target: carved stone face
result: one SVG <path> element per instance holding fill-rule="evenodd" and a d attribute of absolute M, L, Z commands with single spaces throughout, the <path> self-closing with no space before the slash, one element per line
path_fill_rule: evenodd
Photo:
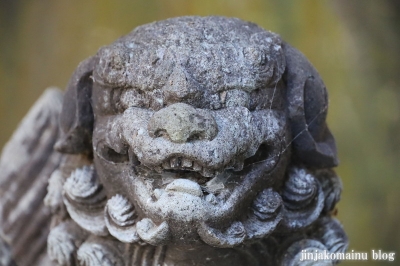
<path fill-rule="evenodd" d="M 86 258 L 85 252 L 92 252 L 96 243 L 104 242 L 108 249 L 113 249 L 113 243 L 145 243 L 158 246 L 168 245 L 193 251 L 200 247 L 229 248 L 263 239 L 268 242 L 265 253 L 274 261 L 283 254 L 271 254 L 279 241 L 286 245 L 304 238 L 304 231 L 333 209 L 339 198 L 341 188 L 337 176 L 329 169 L 337 164 L 335 142 L 326 125 L 327 99 L 325 86 L 314 68 L 299 52 L 285 43 L 275 34 L 266 31 L 253 24 L 236 19 L 217 17 L 185 17 L 171 19 L 142 26 L 108 46 L 101 48 L 97 54 L 80 64 L 72 77 L 65 96 L 60 122 L 62 135 L 56 146 L 59 151 L 86 157 L 90 166 L 81 168 L 82 163 L 72 167 L 65 163 L 61 172 L 70 177 L 63 181 L 62 198 L 69 216 L 77 225 L 100 239 L 88 239 L 78 251 L 78 257 Z M 49 241 L 58 244 L 60 239 L 58 231 L 54 229 Z M 224 257 L 219 249 L 212 251 L 216 258 Z M 233 257 L 226 264 L 243 265 Z M 170 251 L 170 261 L 176 261 L 176 253 Z M 299 243 L 293 252 L 298 254 Z M 64 224 L 57 227 L 64 232 Z"/>
<path fill-rule="evenodd" d="M 93 135 L 94 160 L 98 174 L 109 195 L 121 194 L 130 200 L 143 218 L 149 218 L 156 224 L 167 222 L 174 240 L 178 242 L 192 241 L 196 239 L 200 224 L 230 225 L 239 214 L 238 209 L 245 210 L 254 199 L 255 193 L 273 185 L 280 184 L 283 172 L 269 173 L 281 166 L 285 156 L 282 152 L 288 144 L 287 136 L 288 130 L 283 102 L 284 85 L 280 80 L 285 68 L 285 62 L 280 40 L 277 35 L 265 31 L 252 24 L 246 24 L 233 20 L 228 23 L 222 19 L 218 27 L 213 27 L 218 21 L 211 20 L 207 23 L 200 19 L 183 19 L 179 22 L 158 23 L 158 27 L 150 26 L 141 27 L 109 46 L 102 48 L 97 55 L 99 60 L 93 72 L 94 82 L 92 96 L 95 120 Z M 252 180 L 249 176 L 254 166 L 263 165 L 265 173 Z M 191 26 L 182 28 L 183 23 Z"/>

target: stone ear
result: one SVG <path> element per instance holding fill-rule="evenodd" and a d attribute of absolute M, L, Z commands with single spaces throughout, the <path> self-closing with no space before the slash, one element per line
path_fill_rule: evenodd
<path fill-rule="evenodd" d="M 55 146 L 56 150 L 63 153 L 78 154 L 90 154 L 92 151 L 92 135 L 94 119 L 91 103 L 92 88 L 93 82 L 91 78 L 95 62 L 95 57 L 90 57 L 79 64 L 69 81 L 63 100 L 62 110 L 59 119 L 61 135 Z"/>
<path fill-rule="evenodd" d="M 297 50 L 285 43 L 284 48 L 286 60 L 286 69 L 283 77 L 287 87 L 287 108 L 292 131 L 294 156 L 299 161 L 310 167 L 319 168 L 329 168 L 338 165 L 337 153 L 335 141 L 326 124 L 326 120 L 328 105 L 328 98 L 326 88 L 318 73 L 308 60 Z"/>

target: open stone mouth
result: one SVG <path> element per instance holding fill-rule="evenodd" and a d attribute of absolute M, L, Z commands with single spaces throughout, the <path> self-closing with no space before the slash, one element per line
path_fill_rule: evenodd
<path fill-rule="evenodd" d="M 197 161 L 182 157 L 173 157 L 163 162 L 161 166 L 162 170 L 167 171 L 178 174 L 181 173 L 185 173 L 192 172 L 197 173 L 204 177 L 212 177 L 216 175 L 216 171 L 208 168 L 204 167 L 199 163 Z"/>
<path fill-rule="evenodd" d="M 98 155 L 105 160 L 115 163 L 124 163 L 129 162 L 129 164 L 133 166 L 137 176 L 141 177 L 151 183 L 154 188 L 162 188 L 169 183 L 176 179 L 186 179 L 196 183 L 202 187 L 206 187 L 208 182 L 218 176 L 222 172 L 228 171 L 223 169 L 219 170 L 216 170 L 206 167 L 200 162 L 181 155 L 171 155 L 160 164 L 159 165 L 151 166 L 146 165 L 141 162 L 133 151 L 129 148 L 122 152 L 118 152 L 107 145 L 101 144 L 98 145 Z M 206 188 L 203 192 L 207 192 Z"/>
<path fill-rule="evenodd" d="M 206 196 L 210 194 L 223 197 L 224 196 L 219 194 L 223 191 L 227 192 L 233 188 L 238 183 L 240 178 L 244 173 L 252 164 L 263 161 L 269 158 L 270 154 L 270 150 L 265 148 L 263 143 L 254 155 L 244 160 L 241 164 L 240 170 L 236 170 L 231 167 L 216 170 L 205 167 L 197 161 L 181 156 L 173 156 L 163 161 L 161 165 L 153 167 L 148 167 L 137 161 L 135 168 L 138 176 L 142 178 L 151 189 L 156 198 L 159 193 L 167 190 L 187 193 L 199 196 Z M 175 180 L 181 180 L 178 182 Z"/>
<path fill-rule="evenodd" d="M 216 193 L 220 190 L 225 187 L 224 181 L 226 181 L 226 178 L 220 178 L 232 170 L 225 170 L 217 171 L 208 169 L 202 166 L 198 163 L 181 157 L 175 157 L 169 160 L 168 160 L 162 164 L 162 167 L 152 167 L 150 168 L 140 164 L 136 166 L 136 171 L 138 176 L 142 177 L 147 184 L 151 186 L 156 198 L 159 192 L 168 191 L 184 192 L 198 196 L 205 196 L 211 193 Z"/>

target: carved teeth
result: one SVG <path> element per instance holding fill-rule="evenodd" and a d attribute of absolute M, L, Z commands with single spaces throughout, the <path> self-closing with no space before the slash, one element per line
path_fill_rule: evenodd
<path fill-rule="evenodd" d="M 181 158 L 173 158 L 170 160 L 170 164 L 171 168 L 179 168 L 181 165 Z"/>
<path fill-rule="evenodd" d="M 174 157 L 168 160 L 163 162 L 161 166 L 163 169 L 167 169 L 167 170 L 171 169 L 175 169 L 179 168 L 191 170 L 198 172 L 200 172 L 203 168 L 200 164 L 188 158 L 176 157 Z M 158 170 L 159 168 L 160 167 L 155 167 L 155 170 Z"/>
<path fill-rule="evenodd" d="M 193 162 L 191 160 L 187 159 L 183 159 L 182 162 L 182 167 L 189 168 L 191 168 L 193 164 Z"/>
<path fill-rule="evenodd" d="M 161 166 L 158 166 L 154 167 L 154 170 L 160 173 L 161 173 L 163 169 L 166 170 L 174 169 L 177 170 L 187 170 L 197 172 L 206 177 L 214 177 L 217 173 L 215 170 L 202 167 L 199 163 L 188 158 L 177 157 L 173 157 L 168 160 L 163 162 Z"/>
<path fill-rule="evenodd" d="M 202 170 L 202 166 L 195 162 L 193 164 L 193 170 L 199 172 Z"/>
<path fill-rule="evenodd" d="M 165 188 L 165 191 L 170 191 L 187 193 L 196 196 L 201 197 L 203 194 L 200 185 L 192 181 L 185 179 L 176 179 Z"/>

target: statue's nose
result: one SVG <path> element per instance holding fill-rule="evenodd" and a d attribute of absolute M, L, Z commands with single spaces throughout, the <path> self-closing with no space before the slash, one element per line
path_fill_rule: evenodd
<path fill-rule="evenodd" d="M 150 120 L 148 126 L 149 135 L 153 137 L 158 137 L 163 136 L 168 138 L 173 142 L 178 143 L 182 143 L 194 140 L 199 140 L 203 139 L 212 140 L 216 135 L 218 131 L 217 125 L 212 115 L 206 110 L 196 109 L 187 104 L 181 103 L 176 103 L 160 110 L 155 113 Z"/>

